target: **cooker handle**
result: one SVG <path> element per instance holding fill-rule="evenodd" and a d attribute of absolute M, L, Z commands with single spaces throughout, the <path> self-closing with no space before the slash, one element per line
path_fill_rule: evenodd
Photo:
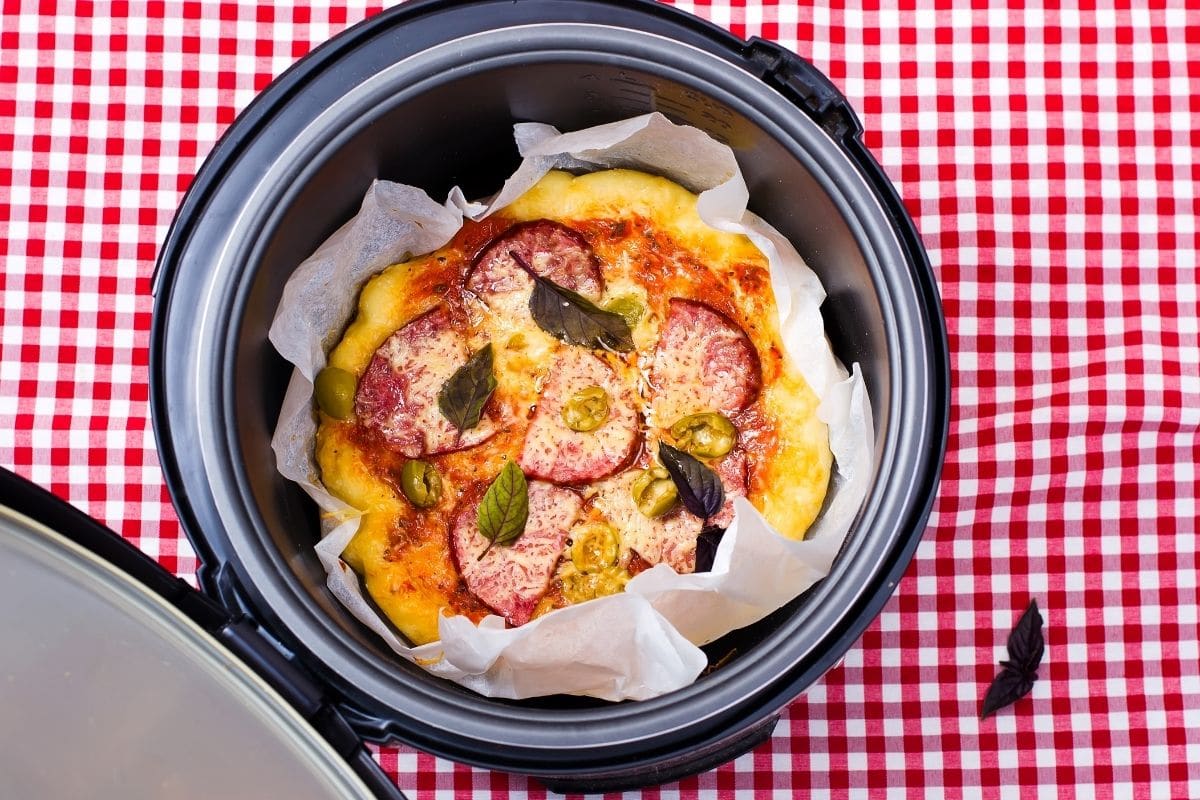
<path fill-rule="evenodd" d="M 841 146 L 853 162 L 859 165 L 891 220 L 909 260 L 916 276 L 933 274 L 927 253 L 913 219 L 896 187 L 862 139 L 863 127 L 855 112 L 843 94 L 831 80 L 804 58 L 772 41 L 754 37 L 747 42 L 743 55 L 753 73 L 804 111 Z M 929 308 L 941 307 L 936 285 L 927 285 L 918 278 L 918 284 L 923 286 Z M 939 352 L 948 352 L 945 324 L 937 325 L 935 316 L 935 326 L 930 334 L 941 342 Z M 949 385 L 949 366 L 943 364 L 939 370 L 943 386 Z"/>
<path fill-rule="evenodd" d="M 777 43 L 754 36 L 747 43 L 744 54 L 753 72 L 808 114 L 824 130 L 837 141 L 844 144 L 847 140 L 859 138 L 863 131 L 862 124 L 846 98 L 831 80 L 804 58 Z"/>

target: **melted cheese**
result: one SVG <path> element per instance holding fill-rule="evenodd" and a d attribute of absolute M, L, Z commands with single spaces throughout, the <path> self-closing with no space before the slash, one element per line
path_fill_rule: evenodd
<path fill-rule="evenodd" d="M 620 531 L 622 545 L 635 551 L 650 564 L 666 563 L 679 570 L 686 571 L 694 565 L 696 538 L 703 528 L 700 520 L 678 508 L 659 518 L 651 519 L 641 514 L 631 494 L 631 486 L 636 473 L 624 472 L 598 484 L 594 504 L 610 523 Z"/>

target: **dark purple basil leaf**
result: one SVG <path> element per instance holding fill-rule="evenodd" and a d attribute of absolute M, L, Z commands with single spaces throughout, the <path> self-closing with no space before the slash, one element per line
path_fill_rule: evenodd
<path fill-rule="evenodd" d="M 724 503 L 724 490 L 720 478 L 709 468 L 694 457 L 661 441 L 658 450 L 659 459 L 677 487 L 680 500 L 688 511 L 705 520 L 718 512 Z"/>
<path fill-rule="evenodd" d="M 1001 671 L 993 681 L 985 696 L 981 711 L 982 720 L 1028 694 L 1037 678 L 1037 670 L 1044 654 L 1043 622 L 1034 599 L 1029 605 L 1008 637 L 1007 648 L 1009 659 L 1001 662 Z"/>
<path fill-rule="evenodd" d="M 696 551 L 696 558 L 694 572 L 699 573 L 711 571 L 717 550 L 725 532 L 725 528 L 713 525 L 705 525 L 697 538 Z"/>
<path fill-rule="evenodd" d="M 1043 622 L 1035 600 L 1031 600 L 1029 605 L 1008 638 L 1007 647 L 1009 662 L 1014 669 L 1027 674 L 1035 673 L 1044 655 L 1044 639 L 1042 631 Z"/>
<path fill-rule="evenodd" d="M 619 314 L 602 309 L 583 296 L 537 274 L 517 252 L 509 250 L 509 255 L 534 280 L 534 288 L 530 296 L 529 307 L 531 315 L 537 325 L 551 335 L 572 345 L 593 348 L 605 348 L 620 351 L 633 350 L 632 332 L 626 320 Z"/>
<path fill-rule="evenodd" d="M 984 698 L 981 710 L 981 719 L 985 719 L 1005 707 L 1015 702 L 1030 692 L 1036 679 L 1036 675 L 1023 673 L 1006 665 L 992 682 Z"/>

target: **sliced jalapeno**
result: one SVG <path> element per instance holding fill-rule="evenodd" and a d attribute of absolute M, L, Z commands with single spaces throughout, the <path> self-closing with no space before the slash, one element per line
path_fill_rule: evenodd
<path fill-rule="evenodd" d="M 668 472 L 660 466 L 655 466 L 646 470 L 635 479 L 631 485 L 631 493 L 640 513 L 649 518 L 656 518 L 664 515 L 674 507 L 678 500 L 678 491 Z"/>
<path fill-rule="evenodd" d="M 669 479 L 669 474 L 666 469 L 658 465 L 652 465 L 651 467 L 643 471 L 636 476 L 631 485 L 631 493 L 636 503 L 650 484 L 656 480 L 663 479 Z"/>
<path fill-rule="evenodd" d="M 354 375 L 337 367 L 326 367 L 319 372 L 314 383 L 314 392 L 319 408 L 328 416 L 344 420 L 354 416 L 354 399 L 357 381 Z"/>
<path fill-rule="evenodd" d="M 715 458 L 726 455 L 734 446 L 737 438 L 737 430 L 730 420 L 720 413 L 706 412 L 687 416 L 674 423 L 669 430 L 680 449 L 700 458 Z"/>
<path fill-rule="evenodd" d="M 619 554 L 619 538 L 617 532 L 612 526 L 602 522 L 590 522 L 579 526 L 572 531 L 571 559 L 575 567 L 582 572 L 598 572 L 603 569 L 615 565 Z"/>
<path fill-rule="evenodd" d="M 564 405 L 561 413 L 564 421 L 572 431 L 587 432 L 597 429 L 609 418 L 609 395 L 601 386 L 589 386 L 575 393 Z"/>
<path fill-rule="evenodd" d="M 628 573 L 618 567 L 608 567 L 596 572 L 582 572 L 569 568 L 561 577 L 563 593 L 567 600 L 573 603 L 577 603 L 622 592 L 630 577 Z"/>
<path fill-rule="evenodd" d="M 644 304 L 634 294 L 618 296 L 605 305 L 604 310 L 620 315 L 632 330 L 645 314 L 646 309 Z"/>
<path fill-rule="evenodd" d="M 419 508 L 430 508 L 437 504 L 442 494 L 442 482 L 441 477 L 436 468 L 427 462 L 419 460 L 408 460 L 402 469 L 400 487 L 403 494 L 413 505 Z"/>

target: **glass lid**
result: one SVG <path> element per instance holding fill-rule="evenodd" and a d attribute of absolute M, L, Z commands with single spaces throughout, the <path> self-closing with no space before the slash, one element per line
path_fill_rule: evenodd
<path fill-rule="evenodd" d="M 371 793 L 340 756 L 273 690 L 211 637 L 169 604 L 114 567 L 42 525 L 0 506 L 0 766 L 5 796 L 25 798 L 265 798 L 373 798 Z"/>

